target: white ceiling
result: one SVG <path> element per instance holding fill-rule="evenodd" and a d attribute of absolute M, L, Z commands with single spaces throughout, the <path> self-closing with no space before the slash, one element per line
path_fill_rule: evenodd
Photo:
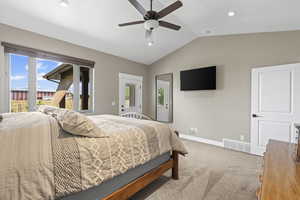
<path fill-rule="evenodd" d="M 266 32 L 292 30 L 300 29 L 300 0 L 182 0 L 184 6 L 170 15 L 163 19 L 182 26 L 183 28 L 178 32 L 163 28 L 159 28 L 155 33 L 155 46 L 148 47 L 144 38 L 144 30 L 143 25 L 138 25 L 121 28 L 117 26 L 120 23 L 139 20 L 143 18 L 127 0 L 70 0 L 70 6 L 66 8 L 59 5 L 59 0 L 0 0 L 0 23 L 3 23 L 83 46 L 91 48 L 142 63 L 146 64 L 150 64 L 162 57 L 181 47 L 196 38 L 201 36 L 261 32 Z M 176 0 L 154 0 L 154 9 L 159 10 L 175 1 Z M 149 8 L 149 0 L 138 0 L 147 8 Z M 237 16 L 231 17 L 227 16 L 228 11 L 235 11 Z M 212 31 L 208 35 L 207 31 Z"/>

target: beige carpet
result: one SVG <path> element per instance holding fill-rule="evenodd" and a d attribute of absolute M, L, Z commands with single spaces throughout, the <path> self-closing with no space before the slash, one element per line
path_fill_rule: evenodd
<path fill-rule="evenodd" d="M 177 181 L 170 179 L 170 173 L 167 174 L 151 184 L 143 190 L 136 194 L 131 200 L 256 200 L 255 192 L 258 187 L 258 175 L 260 171 L 261 159 L 262 158 L 247 154 L 233 151 L 200 143 L 189 141 L 184 141 L 189 151 L 189 156 L 180 158 L 180 180 Z"/>

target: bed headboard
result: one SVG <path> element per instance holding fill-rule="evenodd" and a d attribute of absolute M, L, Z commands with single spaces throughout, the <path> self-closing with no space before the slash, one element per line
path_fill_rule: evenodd
<path fill-rule="evenodd" d="M 150 120 L 155 121 L 150 117 L 141 113 L 135 112 L 129 112 L 127 113 L 122 114 L 119 116 L 123 117 L 132 118 L 139 119 Z"/>

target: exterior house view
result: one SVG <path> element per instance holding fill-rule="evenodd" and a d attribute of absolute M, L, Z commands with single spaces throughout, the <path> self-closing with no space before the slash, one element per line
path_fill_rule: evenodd
<path fill-rule="evenodd" d="M 11 98 L 12 102 L 11 107 L 11 112 L 24 112 L 28 111 L 28 103 L 27 105 L 28 97 L 28 90 L 11 90 Z M 51 101 L 55 93 L 55 91 L 38 91 L 37 93 L 37 97 L 39 104 L 49 104 L 49 101 Z"/>

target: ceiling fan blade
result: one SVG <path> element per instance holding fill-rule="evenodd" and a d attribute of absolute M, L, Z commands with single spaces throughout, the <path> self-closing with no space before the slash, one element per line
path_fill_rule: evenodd
<path fill-rule="evenodd" d="M 157 19 L 160 19 L 171 13 L 176 10 L 182 6 L 183 6 L 183 5 L 181 1 L 177 1 L 175 2 L 162 10 L 159 12 L 158 13 L 159 18 Z"/>
<path fill-rule="evenodd" d="M 131 22 L 127 23 L 119 24 L 120 27 L 132 25 L 141 24 L 145 22 L 146 21 L 134 21 L 136 22 Z"/>
<path fill-rule="evenodd" d="M 144 16 L 145 16 L 147 12 L 143 6 L 138 2 L 135 0 L 129 0 L 130 3 Z"/>
<path fill-rule="evenodd" d="M 163 27 L 175 30 L 177 30 L 177 31 L 181 29 L 181 27 L 177 25 L 164 21 L 159 21 L 159 25 Z"/>

